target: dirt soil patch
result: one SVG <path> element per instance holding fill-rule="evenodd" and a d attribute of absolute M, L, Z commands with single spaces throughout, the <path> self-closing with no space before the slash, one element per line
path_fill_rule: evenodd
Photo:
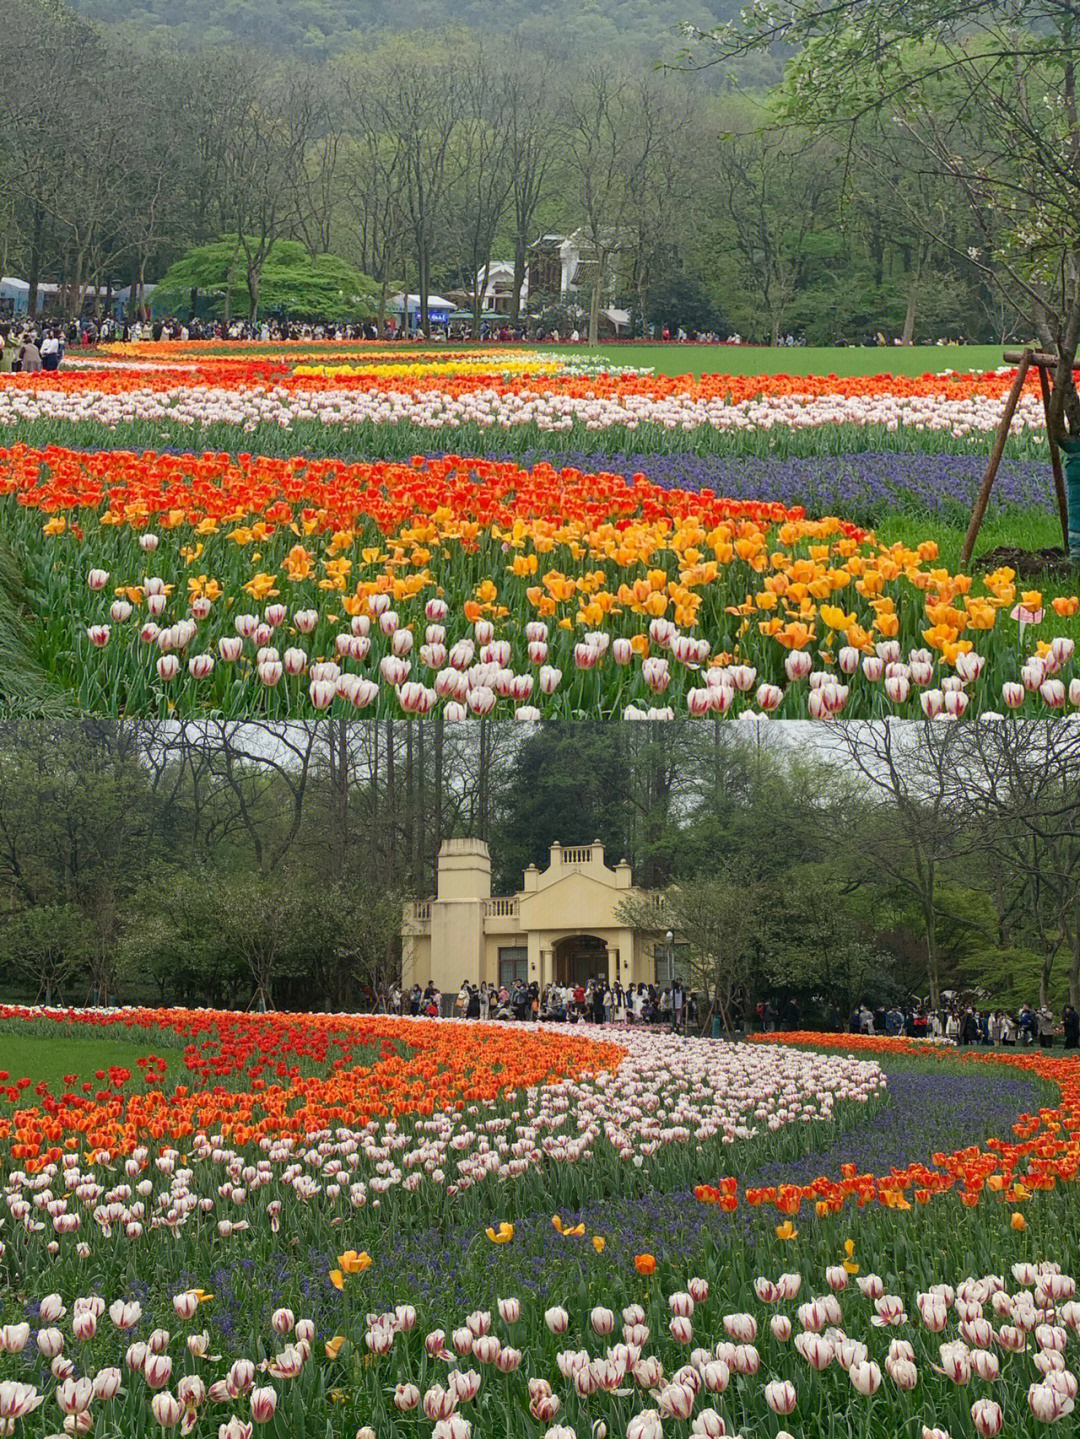
<path fill-rule="evenodd" d="M 978 570 L 989 572 L 1005 566 L 1012 568 L 1020 579 L 1071 575 L 1076 571 L 1063 547 L 1056 547 L 1032 551 L 1010 546 L 999 546 L 973 559 L 973 567 Z"/>

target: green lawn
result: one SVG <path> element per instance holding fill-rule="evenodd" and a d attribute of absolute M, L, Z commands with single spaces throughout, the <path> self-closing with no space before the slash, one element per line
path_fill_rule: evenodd
<path fill-rule="evenodd" d="M 169 1091 L 176 1085 L 192 1083 L 192 1076 L 184 1064 L 183 1051 L 189 1041 L 171 1030 L 143 1031 L 143 1039 L 111 1038 L 109 1030 L 68 1029 L 47 1020 L 29 1026 L 16 1021 L 10 1027 L 0 1028 L 0 1073 L 6 1072 L 9 1078 L 0 1081 L 0 1115 L 12 1108 L 5 1090 L 26 1076 L 33 1084 L 21 1094 L 20 1104 L 37 1103 L 32 1088 L 44 1080 L 55 1097 L 66 1089 L 64 1075 L 76 1075 L 75 1093 L 84 1081 L 92 1084 L 95 1091 L 104 1086 L 95 1073 L 115 1067 L 129 1069 L 135 1081 L 139 1076 L 138 1059 L 152 1055 L 166 1062 L 165 1078 L 157 1082 Z M 367 1044 L 356 1043 L 348 1052 L 349 1067 L 377 1064 L 385 1044 L 379 1039 Z M 288 1063 L 297 1065 L 304 1076 L 329 1073 L 330 1065 L 342 1052 L 334 1048 L 324 1064 L 305 1057 L 291 1057 Z M 246 1088 L 250 1081 L 246 1070 L 235 1070 L 231 1075 L 213 1080 L 229 1089 Z M 403 1057 L 411 1051 L 402 1041 L 394 1046 Z"/>
<path fill-rule="evenodd" d="M 1001 546 L 1014 546 L 1033 551 L 1054 547 L 1062 548 L 1063 540 L 1060 522 L 1056 516 L 1029 511 L 988 516 L 984 521 L 975 544 L 975 561 L 981 554 Z M 959 568 L 960 553 L 967 525 L 949 524 L 936 516 L 932 521 L 918 516 L 892 515 L 876 524 L 875 535 L 886 543 L 901 542 L 914 547 L 931 537 L 938 542 L 942 564 L 955 571 Z M 1064 584 L 1059 580 L 1045 586 L 1048 594 L 1076 593 L 1076 581 Z"/>
<path fill-rule="evenodd" d="M 165 1036 L 155 1042 L 148 1038 L 137 1041 L 107 1038 L 59 1031 L 56 1037 L 18 1034 L 6 1030 L 0 1033 L 0 1072 L 7 1071 L 10 1080 L 0 1082 L 0 1090 L 26 1076 L 35 1083 L 45 1080 L 56 1095 L 65 1088 L 64 1075 L 77 1074 L 79 1083 L 92 1082 L 96 1090 L 102 1086 L 95 1076 L 97 1070 L 108 1071 L 110 1066 L 123 1067 L 138 1075 L 137 1060 L 152 1054 L 169 1061 L 172 1081 L 176 1082 L 184 1074 L 181 1056 L 175 1045 L 175 1036 Z M 0 1095 L 0 1113 L 7 1107 L 6 1096 Z M 34 1093 L 32 1085 L 25 1095 Z"/>
<path fill-rule="evenodd" d="M 1003 365 L 1001 346 L 772 348 L 699 345 L 648 345 L 618 344 L 599 347 L 598 352 L 618 364 L 653 368 L 658 373 L 668 375 L 719 373 L 739 375 L 780 374 L 853 377 L 886 374 L 913 376 L 950 369 L 963 372 L 993 370 Z M 566 347 L 567 353 L 595 353 L 582 346 Z"/>

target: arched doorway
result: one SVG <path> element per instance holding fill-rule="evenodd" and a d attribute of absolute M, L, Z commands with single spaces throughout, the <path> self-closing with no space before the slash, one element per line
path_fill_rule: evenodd
<path fill-rule="evenodd" d="M 553 978 L 560 985 L 585 985 L 590 980 L 597 977 L 606 981 L 608 974 L 608 950 L 606 941 L 594 935 L 582 934 L 567 937 L 557 942 L 554 948 Z"/>

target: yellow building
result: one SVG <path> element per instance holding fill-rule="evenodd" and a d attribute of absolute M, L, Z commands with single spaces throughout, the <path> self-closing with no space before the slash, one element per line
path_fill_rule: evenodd
<path fill-rule="evenodd" d="M 597 976 L 626 983 L 666 983 L 669 946 L 656 938 L 664 933 L 662 895 L 632 887 L 630 865 L 623 860 L 612 869 L 605 864 L 603 844 L 569 847 L 552 844 L 548 868 L 542 872 L 532 864 L 524 874 L 524 889 L 509 897 L 491 895 L 491 861 L 486 842 L 459 838 L 443 842 L 438 857 L 436 898 L 406 905 L 403 930 L 403 986 L 433 981 L 445 994 L 457 991 L 463 982 L 510 985 L 515 979 L 576 985 Z M 657 910 L 657 929 L 649 934 L 626 927 L 618 912 L 626 900 L 652 902 Z"/>

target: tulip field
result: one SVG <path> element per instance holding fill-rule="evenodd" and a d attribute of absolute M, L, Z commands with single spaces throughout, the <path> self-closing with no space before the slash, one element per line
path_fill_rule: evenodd
<path fill-rule="evenodd" d="M 181 343 L 107 348 L 58 373 L 0 378 L 0 528 L 10 613 L 21 615 L 18 642 L 0 635 L 0 647 L 80 710 L 107 715 L 308 717 L 325 712 L 383 717 L 441 711 L 447 720 L 770 715 L 780 719 L 957 718 L 1010 713 L 1040 718 L 1080 707 L 1080 597 L 1069 573 L 1028 584 L 1007 563 L 968 575 L 955 572 L 959 530 L 1010 380 L 1009 372 L 861 378 L 666 374 L 545 350 L 406 350 L 376 346 L 241 346 L 222 354 Z M 1054 520 L 1040 399 L 1033 384 L 1023 397 L 991 531 L 1051 544 Z"/>
<path fill-rule="evenodd" d="M 0 1069 L 0 1433 L 19 1436 L 192 1434 L 201 1439 L 415 1436 L 419 1439 L 689 1439 L 693 1436 L 869 1438 L 1071 1433 L 1080 1329 L 1077 1271 L 1080 1075 L 1076 1059 L 1039 1051 L 956 1054 L 945 1046 L 862 1036 L 786 1034 L 737 1045 L 623 1027 L 554 1028 L 382 1017 L 163 1010 L 63 1011 L 0 1006 L 0 1057 L 39 1053 L 50 1076 L 60 1044 L 71 1070 L 56 1078 Z"/>

